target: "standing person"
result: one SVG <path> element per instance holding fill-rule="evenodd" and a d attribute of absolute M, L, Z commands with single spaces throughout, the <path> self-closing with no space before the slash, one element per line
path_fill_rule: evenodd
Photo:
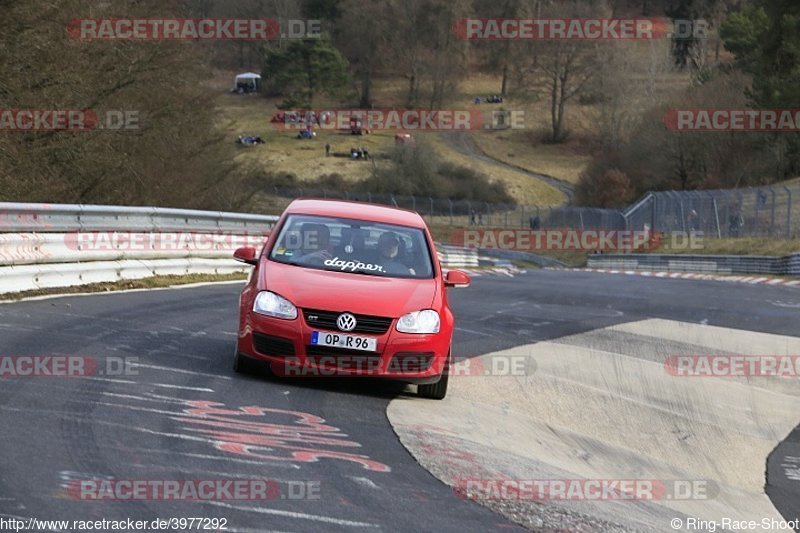
<path fill-rule="evenodd" d="M 698 231 L 700 228 L 700 221 L 699 216 L 696 210 L 692 209 L 687 219 L 690 231 Z"/>
<path fill-rule="evenodd" d="M 329 156 L 331 151 L 331 147 L 330 143 L 326 143 L 325 146 L 325 154 L 327 158 Z"/>
<path fill-rule="evenodd" d="M 741 229 L 744 225 L 744 221 L 741 213 L 737 211 L 730 216 L 729 221 L 729 235 L 733 237 L 739 237 L 741 233 Z"/>

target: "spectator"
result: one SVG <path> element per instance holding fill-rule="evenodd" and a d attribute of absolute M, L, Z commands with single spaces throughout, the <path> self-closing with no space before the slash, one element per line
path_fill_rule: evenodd
<path fill-rule="evenodd" d="M 740 212 L 737 211 L 729 216 L 729 233 L 731 237 L 741 237 L 741 230 L 744 224 L 744 220 Z"/>
<path fill-rule="evenodd" d="M 698 231 L 700 228 L 700 219 L 697 211 L 693 209 L 687 218 L 688 223 L 690 231 Z"/>

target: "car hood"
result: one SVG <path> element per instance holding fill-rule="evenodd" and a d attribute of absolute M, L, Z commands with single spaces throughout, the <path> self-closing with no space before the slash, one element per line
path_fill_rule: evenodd
<path fill-rule="evenodd" d="M 329 271 L 284 264 L 271 261 L 263 261 L 260 271 L 259 287 L 279 294 L 301 308 L 337 311 L 348 311 L 353 313 L 397 318 L 409 312 L 430 308 L 436 295 L 437 283 L 435 279 L 417 279 L 393 278 Z"/>

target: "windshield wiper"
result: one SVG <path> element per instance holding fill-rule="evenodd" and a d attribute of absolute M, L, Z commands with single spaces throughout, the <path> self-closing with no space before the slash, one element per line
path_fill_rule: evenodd
<path fill-rule="evenodd" d="M 360 270 L 356 270 L 354 271 L 350 271 L 350 273 L 355 273 L 364 275 L 373 276 L 384 277 L 383 274 L 386 274 L 376 271 Z"/>

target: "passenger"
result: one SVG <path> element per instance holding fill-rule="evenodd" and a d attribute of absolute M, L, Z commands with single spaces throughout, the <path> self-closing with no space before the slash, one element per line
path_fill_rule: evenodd
<path fill-rule="evenodd" d="M 399 262 L 400 248 L 401 244 L 400 239 L 394 232 L 385 232 L 379 237 L 378 244 L 378 264 L 383 267 L 384 272 L 391 274 L 408 274 L 412 272 L 407 266 Z"/>

